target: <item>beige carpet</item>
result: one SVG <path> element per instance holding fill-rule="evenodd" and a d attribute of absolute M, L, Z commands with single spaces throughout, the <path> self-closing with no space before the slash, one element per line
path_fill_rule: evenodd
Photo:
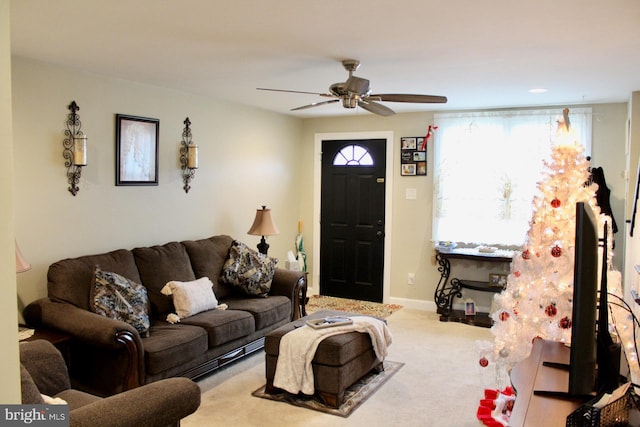
<path fill-rule="evenodd" d="M 475 340 L 491 339 L 491 330 L 457 323 L 439 322 L 435 313 L 403 308 L 387 318 L 393 337 L 393 342 L 389 348 L 388 359 L 405 363 L 403 367 L 354 412 L 347 419 L 282 403 L 254 397 L 250 394 L 265 383 L 264 353 L 259 352 L 242 361 L 206 377 L 198 382 L 203 391 L 201 407 L 195 413 L 183 420 L 182 427 L 223 425 L 230 426 L 301 427 L 340 426 L 385 427 L 390 425 L 432 427 L 477 427 L 481 425 L 474 416 L 485 387 L 495 387 L 495 379 L 490 369 L 479 367 Z"/>

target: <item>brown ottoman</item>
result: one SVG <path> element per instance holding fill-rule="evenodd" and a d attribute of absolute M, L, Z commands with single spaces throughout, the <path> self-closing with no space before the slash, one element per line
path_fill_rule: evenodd
<path fill-rule="evenodd" d="M 337 408 L 342 404 L 345 390 L 372 370 L 380 373 L 383 369 L 383 362 L 377 359 L 368 333 L 350 332 L 332 336 L 325 339 L 320 343 L 312 362 L 315 392 L 328 406 Z M 336 315 L 358 316 L 359 314 L 336 311 L 324 310 L 301 318 L 277 329 L 266 335 L 264 348 L 266 355 L 266 392 L 272 394 L 284 391 L 274 387 L 273 383 L 279 352 L 280 338 L 288 332 L 304 324 L 307 320 Z"/>

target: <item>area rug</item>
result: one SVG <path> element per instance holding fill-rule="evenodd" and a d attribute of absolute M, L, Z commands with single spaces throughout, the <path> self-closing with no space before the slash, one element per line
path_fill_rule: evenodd
<path fill-rule="evenodd" d="M 343 404 L 338 408 L 333 408 L 326 405 L 316 396 L 294 395 L 286 392 L 275 394 L 269 394 L 265 392 L 265 385 L 252 393 L 253 396 L 281 402 L 338 416 L 347 417 L 357 408 L 371 396 L 390 378 L 404 366 L 404 363 L 384 360 L 384 371 L 377 374 L 373 373 L 369 373 L 360 380 L 346 390 Z"/>
<path fill-rule="evenodd" d="M 396 304 L 385 304 L 373 302 L 349 299 L 318 295 L 312 295 L 309 299 L 306 308 L 307 314 L 322 310 L 336 310 L 362 314 L 382 318 L 386 318 L 396 311 L 400 310 L 403 306 Z"/>

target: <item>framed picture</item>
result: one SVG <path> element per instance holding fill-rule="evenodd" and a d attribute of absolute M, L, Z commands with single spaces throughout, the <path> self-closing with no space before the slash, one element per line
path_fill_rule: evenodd
<path fill-rule="evenodd" d="M 426 146 L 424 143 L 424 137 L 401 137 L 401 153 L 400 158 L 401 172 L 401 176 L 427 176 L 427 157 Z"/>
<path fill-rule="evenodd" d="M 492 287 L 498 287 L 502 288 L 506 287 L 507 283 L 507 275 L 505 274 L 498 274 L 490 273 L 489 276 L 489 286 Z"/>
<path fill-rule="evenodd" d="M 472 299 L 467 299 L 465 302 L 465 315 L 468 316 L 475 316 L 476 312 L 475 303 Z"/>
<path fill-rule="evenodd" d="M 402 168 L 401 173 L 404 176 L 409 176 L 416 175 L 416 165 L 414 164 L 402 164 L 401 167 Z"/>
<path fill-rule="evenodd" d="M 116 114 L 116 186 L 153 186 L 158 185 L 159 119 L 146 118 L 128 115 Z"/>

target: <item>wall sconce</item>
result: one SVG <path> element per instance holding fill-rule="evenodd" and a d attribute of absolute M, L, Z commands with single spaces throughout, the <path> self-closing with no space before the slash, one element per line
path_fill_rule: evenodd
<path fill-rule="evenodd" d="M 74 100 L 67 108 L 72 112 L 68 114 L 66 123 L 65 138 L 63 142 L 63 156 L 65 160 L 65 166 L 67 169 L 67 175 L 69 186 L 68 190 L 74 197 L 79 190 L 78 184 L 80 180 L 82 167 L 87 165 L 87 137 L 81 130 L 81 123 L 80 118 L 77 112 L 80 109 Z"/>
<path fill-rule="evenodd" d="M 190 189 L 190 181 L 194 178 L 196 169 L 198 169 L 198 146 L 191 140 L 192 136 L 190 127 L 191 123 L 188 117 L 184 120 L 185 127 L 182 134 L 182 138 L 180 150 L 180 161 L 184 183 L 184 189 L 187 194 Z"/>
<path fill-rule="evenodd" d="M 253 223 L 247 234 L 251 235 L 262 236 L 260 242 L 257 246 L 260 253 L 267 255 L 269 245 L 266 241 L 265 236 L 275 235 L 279 234 L 279 230 L 271 216 L 271 210 L 266 208 L 263 204 L 262 209 L 257 209 L 256 215 Z"/>

